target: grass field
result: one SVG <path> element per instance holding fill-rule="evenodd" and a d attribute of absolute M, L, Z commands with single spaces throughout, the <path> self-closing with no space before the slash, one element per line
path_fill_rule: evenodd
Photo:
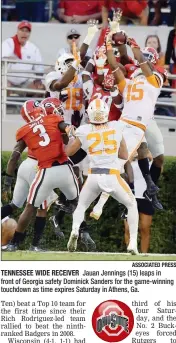
<path fill-rule="evenodd" d="M 53 251 L 49 252 L 41 252 L 21 251 L 15 252 L 2 252 L 2 260 L 5 261 L 9 260 L 14 261 L 21 260 L 25 261 L 29 260 L 36 261 L 73 261 L 93 261 L 91 260 L 98 261 L 142 261 L 140 260 L 149 261 L 163 261 L 176 260 L 176 255 L 147 254 L 148 255 L 142 254 L 135 256 L 131 256 L 130 254 L 110 253 L 74 253 Z"/>

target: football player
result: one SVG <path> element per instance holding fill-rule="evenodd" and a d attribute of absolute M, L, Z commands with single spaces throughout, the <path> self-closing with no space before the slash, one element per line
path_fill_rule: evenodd
<path fill-rule="evenodd" d="M 80 195 L 78 205 L 73 215 L 73 221 L 72 230 L 68 244 L 68 251 L 75 251 L 77 247 L 77 242 L 80 224 L 81 224 L 86 210 L 90 205 L 100 194 L 103 191 L 110 194 L 115 199 L 125 205 L 128 209 L 128 221 L 130 232 L 130 241 L 127 250 L 133 254 L 137 254 L 137 239 L 138 219 L 137 204 L 134 196 L 126 182 L 121 178 L 120 173 L 121 164 L 119 158 L 124 160 L 124 164 L 128 158 L 128 154 L 125 142 L 122 133 L 124 125 L 121 121 L 108 121 L 109 111 L 107 104 L 100 99 L 96 99 L 91 101 L 88 107 L 88 115 L 90 123 L 79 127 L 76 131 L 76 138 L 72 144 L 66 148 L 67 154 L 71 156 L 82 147 L 87 152 L 90 163 L 90 168 L 87 180 L 82 189 Z"/>
<path fill-rule="evenodd" d="M 30 150 L 28 148 L 28 157 L 20 165 L 18 169 L 17 176 L 12 201 L 8 204 L 2 207 L 1 212 L 2 219 L 7 216 L 10 215 L 19 208 L 23 207 L 25 201 L 26 201 L 30 186 L 32 182 L 36 175 L 38 162 Z M 47 209 L 51 206 L 52 203 L 56 201 L 58 197 L 56 193 L 53 190 L 50 195 L 41 205 L 38 209 L 34 225 L 34 233 L 32 243 L 30 250 L 37 251 L 42 250 L 38 246 L 40 240 L 44 230 L 46 222 Z M 23 119 L 28 123 L 29 117 L 33 115 L 33 113 L 40 105 L 39 101 L 29 100 L 24 103 L 21 109 L 21 115 Z M 13 180 L 13 176 L 6 173 L 2 191 L 2 198 L 7 201 L 7 199 L 11 198 L 11 185 Z M 55 109 L 53 109 L 54 113 L 61 113 L 58 110 L 60 105 L 60 101 L 56 99 L 57 105 L 55 102 Z M 23 240 L 23 233 L 18 232 L 19 242 Z M 13 158 L 14 159 L 16 155 L 14 155 Z"/>
<path fill-rule="evenodd" d="M 80 69 L 80 64 L 82 56 L 77 52 L 75 47 L 73 50 L 73 54 L 64 54 L 57 59 L 55 66 L 55 71 L 48 73 L 45 80 L 46 88 L 50 95 L 55 97 L 64 99 L 64 119 L 67 123 L 72 124 L 77 127 L 82 123 L 84 123 L 86 118 L 85 113 L 85 109 L 83 95 L 82 83 L 82 79 Z M 98 29 L 96 25 L 88 27 L 88 33 L 82 45 L 88 48 Z"/>
<path fill-rule="evenodd" d="M 138 163 L 145 180 L 148 178 L 148 184 L 151 178 L 156 185 L 160 176 L 164 161 L 164 147 L 163 138 L 160 130 L 153 115 L 152 119 L 146 129 L 145 133 L 145 137 L 147 141 L 147 145 L 144 141 L 141 145 L 138 150 Z M 165 83 L 166 77 L 166 72 L 163 67 L 157 66 L 158 54 L 154 48 L 147 47 L 142 50 L 143 55 L 149 62 L 151 69 L 162 73 Z M 126 75 L 129 79 L 134 72 L 134 71 L 139 68 L 139 65 L 132 64 L 127 64 L 125 67 L 126 71 Z M 152 203 L 153 207 L 157 209 L 162 210 L 163 208 L 161 204 L 158 200 L 156 193 L 152 197 Z M 149 165 L 147 156 L 148 154 L 148 149 L 152 153 L 153 161 L 151 168 L 149 170 Z M 148 198 L 148 192 L 145 193 L 147 200 Z"/>
<path fill-rule="evenodd" d="M 120 120 L 124 123 L 124 137 L 128 146 L 129 157 L 137 150 L 143 139 L 147 127 L 150 123 L 152 118 L 156 102 L 161 90 L 165 76 L 164 71 L 158 70 L 151 68 L 134 39 L 127 38 L 127 41 L 133 52 L 134 58 L 138 61 L 140 68 L 135 68 L 130 78 L 131 79 L 126 79 L 120 68 L 120 67 L 115 58 L 111 43 L 112 32 L 107 39 L 107 56 L 117 82 L 118 87 L 124 99 L 124 106 Z M 147 187 L 148 198 L 152 199 L 151 197 L 155 195 L 158 189 L 151 178 L 150 174 L 145 176 Z"/>
<path fill-rule="evenodd" d="M 109 116 L 108 120 L 111 121 L 115 120 L 119 120 L 121 112 L 123 106 L 123 102 L 122 97 L 115 84 L 115 80 L 107 61 L 106 51 L 104 46 L 101 46 L 94 55 L 94 59 L 89 61 L 82 75 L 83 79 L 83 87 L 86 98 L 89 102 L 94 99 L 101 99 L 106 102 L 109 108 Z M 103 207 L 109 198 L 109 194 L 103 192 L 100 197 L 98 203 L 94 206 L 93 210 L 90 214 L 90 216 L 97 220 L 99 219 L 102 213 Z M 125 170 L 129 177 L 130 183 L 130 188 L 134 191 L 134 186 L 132 169 L 129 160 L 125 165 Z M 93 82 L 92 75 L 89 70 L 91 70 L 93 63 L 96 67 L 96 72 L 98 77 L 101 76 L 101 80 L 95 77 Z"/>
<path fill-rule="evenodd" d="M 64 234 L 61 230 L 61 226 L 63 225 L 64 221 L 65 213 L 72 214 L 72 205 L 71 207 L 68 200 L 67 200 L 62 192 L 60 192 L 59 199 L 55 203 L 54 209 L 56 213 L 52 216 L 49 219 L 56 235 L 63 238 Z M 84 220 L 80 228 L 80 239 L 86 250 L 87 251 L 95 251 L 96 249 L 96 245 L 95 243 L 90 236 L 88 229 L 89 229 L 85 221 L 86 220 Z M 55 108 L 59 109 L 57 104 L 61 101 L 56 98 L 47 98 L 43 100 L 42 100 L 40 105 L 44 107 L 47 114 L 48 115 L 52 114 Z M 62 137 L 64 144 L 68 144 L 69 139 L 68 138 L 67 134 L 63 133 L 62 132 Z M 75 172 L 75 168 L 74 165 L 76 161 L 75 156 L 71 156 L 73 157 L 70 157 L 70 162 L 72 163 L 74 172 Z M 86 153 L 82 150 L 82 158 L 85 157 Z"/>
<path fill-rule="evenodd" d="M 53 189 L 59 188 L 72 203 L 74 207 L 76 204 L 79 191 L 77 181 L 71 166 L 64 151 L 62 137 L 61 133 L 71 134 L 73 127 L 65 123 L 62 116 L 54 114 L 47 116 L 45 110 L 39 106 L 34 109 L 32 113 L 24 112 L 26 118 L 27 124 L 18 130 L 16 136 L 17 143 L 12 154 L 7 167 L 7 173 L 9 177 L 12 177 L 18 161 L 22 152 L 27 146 L 38 163 L 38 170 L 32 183 L 29 190 L 26 206 L 18 221 L 18 225 L 11 243 L 6 249 L 10 251 L 16 248 L 19 241 L 19 233 L 24 232 L 37 208 L 49 197 Z M 4 208 L 4 214 L 6 212 Z"/>

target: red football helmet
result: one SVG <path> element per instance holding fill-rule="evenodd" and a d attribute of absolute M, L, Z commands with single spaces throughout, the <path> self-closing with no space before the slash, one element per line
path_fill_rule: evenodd
<path fill-rule="evenodd" d="M 139 69 L 139 67 L 133 64 L 126 64 L 125 67 L 126 72 L 126 76 L 129 80 L 130 79 L 134 72 L 138 69 Z"/>
<path fill-rule="evenodd" d="M 41 116 L 44 116 L 45 114 L 45 112 L 41 106 L 40 102 L 39 101 L 31 100 L 27 100 L 23 105 L 21 108 L 20 113 L 24 120 L 28 123 L 33 121 L 34 120 L 35 120 Z"/>
<path fill-rule="evenodd" d="M 168 75 L 167 70 L 163 67 L 161 66 L 154 66 L 154 74 L 158 74 L 158 72 L 161 76 L 162 75 L 164 83 L 167 79 L 168 77 Z"/>
<path fill-rule="evenodd" d="M 145 58 L 151 62 L 151 63 L 156 64 L 157 64 L 159 57 L 159 56 L 156 50 L 152 47 L 147 47 L 143 49 L 142 52 Z"/>
<path fill-rule="evenodd" d="M 105 77 L 104 75 L 104 79 L 102 85 L 105 90 L 111 90 L 114 85 L 115 79 L 112 73 L 107 74 Z"/>
<path fill-rule="evenodd" d="M 51 97 L 49 97 L 41 101 L 41 105 L 44 109 L 46 113 L 46 115 L 54 115 L 52 114 L 59 115 L 63 115 L 63 109 L 61 101 L 57 98 Z"/>

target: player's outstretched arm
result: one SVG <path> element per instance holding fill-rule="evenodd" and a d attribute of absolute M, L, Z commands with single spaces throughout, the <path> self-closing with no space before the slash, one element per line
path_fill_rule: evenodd
<path fill-rule="evenodd" d="M 110 32 L 110 34 L 108 34 L 106 42 L 107 54 L 108 61 L 112 70 L 112 72 L 114 75 L 116 82 L 119 83 L 125 79 L 123 72 L 121 70 L 120 65 L 116 60 L 113 50 L 112 45 L 112 36 L 113 32 Z"/>
<path fill-rule="evenodd" d="M 136 42 L 133 38 L 128 38 L 127 36 L 127 43 L 131 48 L 135 59 L 137 60 L 142 71 L 145 76 L 148 77 L 152 75 L 153 75 L 152 69 L 151 68 L 148 62 L 143 55 L 140 49 L 140 48 Z"/>
<path fill-rule="evenodd" d="M 125 44 L 121 44 L 123 45 L 118 46 L 118 50 L 120 54 L 120 62 L 124 67 L 126 64 L 130 64 L 132 63 L 132 59 L 128 56 L 127 49 L 127 48 Z M 124 69 L 125 71 L 125 68 Z"/>
<path fill-rule="evenodd" d="M 8 162 L 6 172 L 7 175 L 13 177 L 15 171 L 22 152 L 25 150 L 26 146 L 25 142 L 22 139 L 18 141 L 15 146 Z"/>
<path fill-rule="evenodd" d="M 83 87 L 83 91 L 86 98 L 86 100 L 90 100 L 91 97 L 93 92 L 93 82 L 91 76 L 91 75 L 94 70 L 94 64 L 95 66 L 93 59 L 90 59 L 87 64 L 84 71 L 83 71 L 82 75 Z"/>
<path fill-rule="evenodd" d="M 24 141 L 23 140 L 19 140 L 14 148 L 14 149 L 8 162 L 7 166 L 6 173 L 3 184 L 2 191 L 2 199 L 7 202 L 11 197 L 11 187 L 13 179 L 14 174 L 17 167 L 18 160 L 20 159 L 21 154 L 24 150 L 26 147 L 26 145 Z"/>
<path fill-rule="evenodd" d="M 50 86 L 50 90 L 53 91 L 60 91 L 68 86 L 70 82 L 74 79 L 75 74 L 78 69 L 79 63 L 80 65 L 80 60 L 75 60 L 70 67 L 63 76 L 60 80 L 53 80 L 53 81 Z"/>
<path fill-rule="evenodd" d="M 88 27 L 88 31 L 86 36 L 83 42 L 83 43 L 80 48 L 80 52 L 81 60 L 83 60 L 86 55 L 88 49 L 90 44 L 92 41 L 95 35 L 98 31 L 98 26 L 97 28 L 98 21 L 93 19 L 91 19 L 87 22 L 90 26 Z"/>
<path fill-rule="evenodd" d="M 122 136 L 122 140 L 121 140 L 119 149 L 118 156 L 120 159 L 128 160 L 128 152 L 125 140 Z"/>
<path fill-rule="evenodd" d="M 80 149 L 82 144 L 81 143 L 80 139 L 77 137 L 76 138 L 73 142 L 73 143 L 67 146 L 65 150 L 65 151 L 67 155 L 68 156 L 72 156 Z"/>

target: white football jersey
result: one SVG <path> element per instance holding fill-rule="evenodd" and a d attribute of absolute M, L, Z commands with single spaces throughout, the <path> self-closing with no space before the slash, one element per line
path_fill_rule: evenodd
<path fill-rule="evenodd" d="M 101 168 L 106 168 L 120 170 L 121 167 L 119 157 L 118 159 L 118 154 L 120 143 L 122 139 L 123 123 L 116 121 L 111 121 L 101 125 L 87 124 L 79 127 L 76 131 L 76 135 L 80 140 L 82 144 L 82 148 L 87 152 L 89 159 L 90 164 L 90 168 L 96 167 Z"/>
<path fill-rule="evenodd" d="M 154 109 L 159 95 L 162 87 L 162 81 L 160 86 L 156 87 L 152 83 L 151 78 L 149 83 L 149 77 L 148 79 L 143 75 L 136 78 L 131 80 L 129 79 L 125 79 L 122 95 L 124 100 L 124 107 L 121 115 L 121 119 L 123 119 L 139 123 L 146 127 L 149 123 L 149 122 L 153 117 Z M 120 84 L 119 87 L 120 90 Z"/>
<path fill-rule="evenodd" d="M 49 93 L 50 91 L 50 96 L 53 97 L 60 98 L 60 93 L 61 95 L 65 95 L 68 97 L 66 101 L 64 103 L 63 101 L 64 115 L 64 119 L 66 123 L 71 124 L 71 120 L 72 116 L 74 113 L 74 111 L 78 111 L 80 114 L 81 120 L 81 124 L 86 122 L 85 111 L 85 109 L 83 97 L 83 87 L 82 78 L 81 74 L 76 75 L 74 79 L 67 87 L 60 91 L 51 92 L 50 88 L 51 84 L 54 80 L 61 80 L 63 76 L 59 71 L 53 71 L 46 75 L 45 81 L 46 89 Z"/>

